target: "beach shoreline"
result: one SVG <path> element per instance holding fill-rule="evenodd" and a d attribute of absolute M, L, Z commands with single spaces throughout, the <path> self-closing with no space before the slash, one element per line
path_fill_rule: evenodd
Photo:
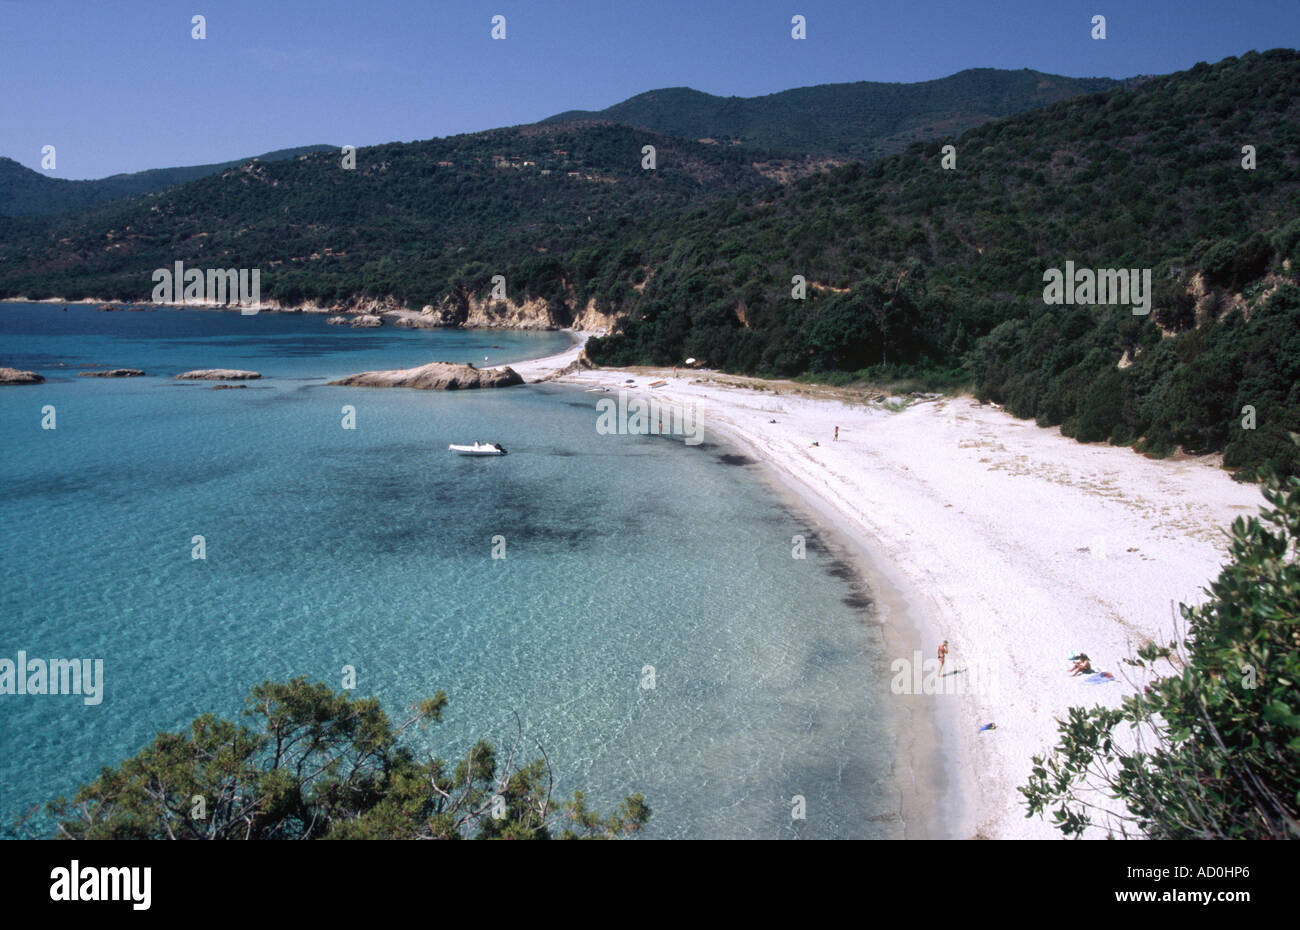
<path fill-rule="evenodd" d="M 572 339 L 570 345 L 560 352 L 548 356 L 512 363 L 505 367 L 509 367 L 519 374 L 526 383 L 538 383 L 555 379 L 577 363 L 585 347 L 586 341 L 597 333 L 570 329 L 557 330 L 566 334 Z"/>
<path fill-rule="evenodd" d="M 933 659 L 939 642 L 949 640 L 952 650 L 944 684 L 956 692 L 895 691 L 899 724 L 896 760 L 901 816 L 907 838 L 1054 838 L 1060 834 L 1042 819 L 1026 820 L 1017 787 L 1026 783 L 1033 758 L 1057 743 L 1056 724 L 1072 706 L 1118 705 L 1129 686 L 1122 682 L 1096 688 L 1068 675 L 1068 655 L 1086 650 L 1097 667 L 1124 678 L 1123 660 L 1145 642 L 1172 639 L 1174 602 L 1199 603 L 1226 557 L 1226 529 L 1237 516 L 1253 516 L 1264 501 L 1257 486 L 1234 482 L 1215 456 L 1152 460 L 1123 447 L 1081 443 L 966 397 L 884 398 L 790 382 L 747 378 L 694 369 L 590 367 L 583 354 L 590 332 L 563 328 L 572 343 L 560 353 L 509 364 L 528 384 L 546 382 L 694 407 L 705 430 L 760 462 L 762 478 L 790 511 L 808 523 L 869 586 L 891 660 Z"/>
<path fill-rule="evenodd" d="M 958 737 L 955 714 L 928 705 L 922 696 L 907 696 L 895 707 L 898 745 L 895 776 L 900 795 L 900 814 L 906 839 L 957 839 L 972 834 L 969 780 L 953 776 L 965 770 L 961 764 L 946 764 L 950 755 L 966 752 Z M 873 596 L 872 616 L 880 625 L 890 655 L 897 655 L 905 642 L 934 635 L 909 609 L 912 599 L 899 588 L 907 582 L 880 560 L 869 538 L 860 534 L 811 490 L 794 482 L 789 474 L 772 466 L 744 431 L 719 421 L 712 424 L 725 446 L 752 454 L 761 464 L 760 479 L 781 501 L 784 508 L 809 527 L 834 557 L 849 564 Z M 595 373 L 607 374 L 600 386 L 609 387 L 633 370 L 579 368 L 575 365 L 593 332 L 567 330 L 574 342 L 561 353 L 510 365 L 530 383 L 553 382 L 573 386 L 588 382 Z M 642 389 L 638 396 L 652 396 L 649 389 Z"/>
<path fill-rule="evenodd" d="M 963 839 L 973 834 L 972 786 L 964 777 L 967 748 L 961 741 L 957 717 L 950 708 L 932 705 L 923 695 L 899 695 L 894 707 L 896 732 L 895 778 L 900 794 L 899 812 L 906 839 Z M 788 511 L 810 527 L 833 557 L 850 564 L 872 595 L 871 620 L 879 626 L 888 656 L 903 655 L 916 641 L 930 642 L 938 634 L 925 617 L 910 609 L 917 599 L 905 580 L 882 559 L 871 541 L 813 492 L 770 464 L 746 434 L 722 426 L 715 430 L 727 444 L 752 454 L 760 462 L 760 477 Z"/>
<path fill-rule="evenodd" d="M 1054 838 L 1060 835 L 1046 820 L 1026 818 L 1017 787 L 1027 782 L 1033 758 L 1057 743 L 1057 724 L 1071 706 L 1118 705 L 1130 688 L 1122 661 L 1146 641 L 1174 638 L 1173 602 L 1198 603 L 1226 558 L 1226 529 L 1237 516 L 1252 516 L 1264 502 L 1259 487 L 1235 482 L 1214 457 L 1151 460 L 1124 447 L 1081 443 L 966 397 L 931 397 L 896 408 L 848 400 L 806 385 L 735 377 L 697 370 L 562 368 L 570 352 L 535 362 L 534 380 L 547 380 L 694 407 L 707 430 L 752 453 L 791 503 L 850 546 L 878 604 L 891 656 L 905 663 L 918 653 L 928 661 L 944 639 L 953 649 L 941 685 L 954 693 L 898 694 L 905 720 L 899 750 L 908 837 Z M 1099 688 L 1069 675 L 1068 655 L 1084 650 L 1121 680 Z"/>

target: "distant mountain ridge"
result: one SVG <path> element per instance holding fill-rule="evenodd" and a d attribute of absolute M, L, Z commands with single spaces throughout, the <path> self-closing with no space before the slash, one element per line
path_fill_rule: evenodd
<path fill-rule="evenodd" d="M 320 144 L 277 150 L 228 162 L 147 170 L 139 172 L 119 174 L 96 180 L 70 180 L 52 177 L 30 169 L 9 158 L 0 156 L 0 216 L 19 216 L 55 213 L 85 208 L 97 204 L 164 189 L 205 177 L 256 159 L 267 162 L 291 159 L 300 155 L 335 150 L 339 147 Z"/>
<path fill-rule="evenodd" d="M 599 122 L 624 124 L 684 139 L 731 143 L 777 155 L 827 156 L 838 162 L 855 158 L 872 159 L 901 151 L 913 142 L 955 134 L 991 120 L 1128 83 L 1106 78 L 1070 78 L 1028 70 L 1014 71 L 973 68 L 936 80 L 908 84 L 867 82 L 815 85 L 752 98 L 720 97 L 683 87 L 648 91 L 601 111 L 568 111 L 538 122 L 536 126 Z M 152 193 L 223 172 L 253 158 L 202 165 L 155 169 L 92 180 L 67 180 L 42 174 L 0 155 L 0 217 L 38 216 L 79 210 L 141 194 Z M 338 149 L 329 145 L 312 145 L 273 151 L 254 157 L 266 163 Z"/>
<path fill-rule="evenodd" d="M 600 111 L 566 111 L 541 122 L 546 123 L 598 118 L 687 138 L 733 142 L 773 150 L 869 159 L 897 153 L 913 142 L 960 133 L 979 124 L 1085 94 L 1125 86 L 1130 82 L 1104 78 L 1071 78 L 1025 69 L 1017 71 L 983 68 L 965 70 L 941 79 L 914 83 L 861 82 L 817 85 L 756 97 L 719 97 L 681 86 L 645 92 Z"/>

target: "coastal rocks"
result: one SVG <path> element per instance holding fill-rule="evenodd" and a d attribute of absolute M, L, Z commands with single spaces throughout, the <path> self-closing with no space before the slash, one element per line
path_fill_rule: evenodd
<path fill-rule="evenodd" d="M 119 305 L 108 303 L 99 305 L 95 309 L 99 312 L 123 312 L 127 311 L 136 312 L 152 312 L 157 308 L 150 304 L 141 304 L 135 303 L 124 305 Z M 68 308 L 64 306 L 63 310 L 66 311 Z"/>
<path fill-rule="evenodd" d="M 79 377 L 96 377 L 111 378 L 138 377 L 146 375 L 144 370 L 123 368 L 98 371 L 85 371 L 79 373 Z"/>
<path fill-rule="evenodd" d="M 595 367 L 588 357 L 584 348 L 575 360 L 567 365 L 557 370 L 546 378 L 538 380 L 550 380 L 585 370 L 590 370 Z"/>
<path fill-rule="evenodd" d="M 40 384 L 45 381 L 44 377 L 33 372 L 4 367 L 0 367 L 0 385 Z"/>
<path fill-rule="evenodd" d="M 405 309 L 405 304 L 390 295 L 382 298 L 364 298 L 355 300 L 346 308 L 346 312 L 373 315 L 377 315 L 392 311 Z"/>
<path fill-rule="evenodd" d="M 402 328 L 429 329 L 441 328 L 445 326 L 455 324 L 445 324 L 441 316 L 436 312 L 436 308 L 426 304 L 420 311 L 405 309 L 386 310 L 382 314 L 382 319 L 388 324 Z"/>
<path fill-rule="evenodd" d="M 175 376 L 175 380 L 247 380 L 258 379 L 262 377 L 260 373 L 251 371 L 228 369 L 200 369 L 182 373 Z"/>
<path fill-rule="evenodd" d="M 556 316 L 545 298 L 535 298 L 518 303 L 511 300 L 496 300 L 473 294 L 462 288 L 445 297 L 439 305 L 425 305 L 418 314 L 408 312 L 399 314 L 412 322 L 406 325 L 435 328 L 490 328 L 524 330 L 553 330 L 563 327 L 568 322 Z"/>
<path fill-rule="evenodd" d="M 373 314 L 358 314 L 353 316 L 341 315 L 330 316 L 325 322 L 329 325 L 350 325 L 355 328 L 372 328 L 382 326 L 383 321 L 380 316 Z"/>
<path fill-rule="evenodd" d="M 591 332 L 613 332 L 618 320 L 617 315 L 613 313 L 603 312 L 598 309 L 594 299 L 589 299 L 586 306 L 576 312 L 570 326 L 575 330 Z"/>
<path fill-rule="evenodd" d="M 320 314 L 331 325 L 346 325 L 358 328 L 376 328 L 385 325 L 417 329 L 466 328 L 490 328 L 526 331 L 550 331 L 568 329 L 592 332 L 612 332 L 620 317 L 616 314 L 599 308 L 594 299 L 588 299 L 584 306 L 579 306 L 571 289 L 565 298 L 549 300 L 537 297 L 517 302 L 512 299 L 492 299 L 460 286 L 433 304 L 425 304 L 417 309 L 409 307 L 392 295 L 318 303 L 314 301 L 283 303 L 274 299 L 263 300 L 259 307 L 265 312 Z M 151 312 L 159 308 L 147 302 L 103 303 L 94 308 L 102 312 Z M 214 304 L 189 302 L 181 306 L 217 306 Z M 233 304 L 225 309 L 238 309 Z"/>
<path fill-rule="evenodd" d="M 462 325 L 471 328 L 502 328 L 524 330 L 550 330 L 561 326 L 561 321 L 553 316 L 548 302 L 542 298 L 536 298 L 519 303 L 509 300 L 484 299 L 474 296 L 467 301 L 467 315 Z"/>
<path fill-rule="evenodd" d="M 212 385 L 211 389 L 216 390 L 242 389 L 246 389 L 249 385 L 242 383 L 235 384 L 223 383 Z"/>
<path fill-rule="evenodd" d="M 283 304 L 273 299 L 263 301 L 262 306 L 267 309 L 283 312 L 318 314 L 328 314 L 327 323 L 334 325 L 344 325 L 352 323 L 355 318 L 368 316 L 378 318 L 387 313 L 397 311 L 406 311 L 402 303 L 390 295 L 382 298 L 359 298 L 348 301 L 319 304 L 313 301 L 295 304 Z M 362 325 L 379 325 L 371 323 Z"/>
<path fill-rule="evenodd" d="M 611 332 L 618 320 L 617 314 L 599 309 L 594 299 L 589 299 L 584 306 L 577 306 L 571 293 L 567 300 L 557 301 L 537 297 L 521 301 L 484 297 L 461 286 L 434 304 L 424 304 L 418 309 L 410 308 L 393 296 L 360 298 L 323 304 L 312 302 L 284 304 L 272 299 L 262 301 L 262 310 L 292 313 L 307 313 L 327 315 L 326 324 L 370 328 L 386 325 L 417 329 L 462 328 L 490 328 L 529 331 L 550 331 L 567 328 L 595 332 Z"/>
<path fill-rule="evenodd" d="M 435 362 L 420 367 L 398 370 L 361 372 L 329 383 L 333 385 L 365 387 L 404 387 L 429 390 L 455 390 L 513 386 L 524 383 L 522 377 L 510 367 L 480 370 L 471 365 L 465 365 L 443 362 Z"/>
<path fill-rule="evenodd" d="M 437 307 L 425 306 L 420 315 L 437 326 L 454 327 L 508 329 L 537 331 L 570 328 L 587 331 L 611 331 L 617 321 L 616 314 L 599 311 L 594 299 L 589 299 L 585 306 L 569 308 L 568 304 L 551 302 L 539 297 L 517 302 L 510 300 L 497 300 L 459 291 L 449 296 Z"/>

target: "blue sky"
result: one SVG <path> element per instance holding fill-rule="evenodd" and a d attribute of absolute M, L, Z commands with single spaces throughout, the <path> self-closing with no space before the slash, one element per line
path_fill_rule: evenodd
<path fill-rule="evenodd" d="M 284 147 L 317 143 L 363 145 L 420 139 L 534 121 L 565 109 L 598 109 L 654 87 L 688 86 L 719 95 L 754 96 L 824 82 L 928 80 L 970 67 L 1028 68 L 1074 76 L 1122 76 L 1173 71 L 1254 49 L 1300 46 L 1300 0 L 816 0 L 624 0 L 601 2 L 438 0 L 183 0 L 0 0 L 0 153 L 39 171 L 43 144 L 57 146 L 56 178 L 87 178 L 148 168 L 223 161 Z M 1107 16 L 1107 40 L 1090 39 L 1092 15 Z M 807 17 L 807 41 L 790 38 L 792 15 Z M 491 17 L 506 16 L 507 40 L 491 40 Z M 192 15 L 206 16 L 207 39 L 191 39 Z"/>

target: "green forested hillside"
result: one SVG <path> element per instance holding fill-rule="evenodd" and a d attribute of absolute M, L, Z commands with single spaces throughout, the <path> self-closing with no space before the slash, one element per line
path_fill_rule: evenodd
<path fill-rule="evenodd" d="M 1300 54 L 1281 50 L 1197 67 L 1126 90 L 1094 94 L 977 128 L 956 139 L 957 170 L 940 168 L 940 142 L 921 144 L 869 166 L 855 164 L 769 192 L 703 208 L 668 228 L 624 244 L 652 274 L 642 293 L 595 284 L 628 313 L 621 333 L 592 345 L 591 356 L 605 363 L 672 362 L 690 354 L 731 370 L 784 375 L 812 372 L 827 377 L 868 368 L 870 376 L 924 373 L 970 378 L 980 394 L 1083 440 L 1137 441 L 1151 451 L 1226 449 L 1229 465 L 1298 467 L 1285 432 L 1300 429 L 1300 299 L 1296 286 L 1300 240 Z M 1087 267 L 1153 269 L 1155 299 L 1148 318 L 1116 306 L 1045 306 L 1043 272 L 1068 260 Z M 798 273 L 809 279 L 809 300 L 791 300 L 791 278 Z M 1259 167 L 1242 169 L 1242 145 L 1255 145 Z M 1256 429 L 1242 429 L 1245 406 L 1255 407 Z"/>
<path fill-rule="evenodd" d="M 912 142 L 960 132 L 989 120 L 1015 114 L 1082 94 L 1110 89 L 1120 83 L 1109 78 L 1070 78 L 1028 70 L 969 69 L 938 80 L 913 83 L 861 82 L 812 86 L 754 98 L 720 97 L 685 88 L 667 88 L 644 93 L 600 111 L 568 111 L 551 119 L 601 118 L 686 138 L 710 138 L 778 151 L 825 154 L 867 160 L 901 151 Z"/>
<path fill-rule="evenodd" d="M 343 170 L 338 152 L 304 156 L 288 162 L 254 162 L 151 196 L 43 222 L 23 217 L 0 229 L 0 296 L 98 296 L 121 299 L 149 297 L 151 270 L 180 260 L 191 266 L 261 267 L 264 296 L 290 302 L 390 295 L 416 305 L 433 302 L 465 281 L 475 289 L 507 261 L 544 291 L 559 267 L 553 255 L 610 234 L 594 231 L 645 223 L 650 218 L 707 198 L 773 186 L 748 160 L 755 156 L 602 122 L 500 130 L 409 144 L 396 143 L 358 149 L 355 170 Z M 656 169 L 642 169 L 642 146 L 656 146 Z"/>
<path fill-rule="evenodd" d="M 213 174 L 252 159 L 214 164 L 157 169 L 117 175 L 95 180 L 68 180 L 50 176 L 31 170 L 8 158 L 0 157 L 0 216 L 19 216 L 56 213 L 85 208 L 96 204 L 160 190 Z M 265 162 L 295 158 L 299 155 L 329 150 L 331 146 L 313 145 L 269 152 L 256 157 Z"/>

